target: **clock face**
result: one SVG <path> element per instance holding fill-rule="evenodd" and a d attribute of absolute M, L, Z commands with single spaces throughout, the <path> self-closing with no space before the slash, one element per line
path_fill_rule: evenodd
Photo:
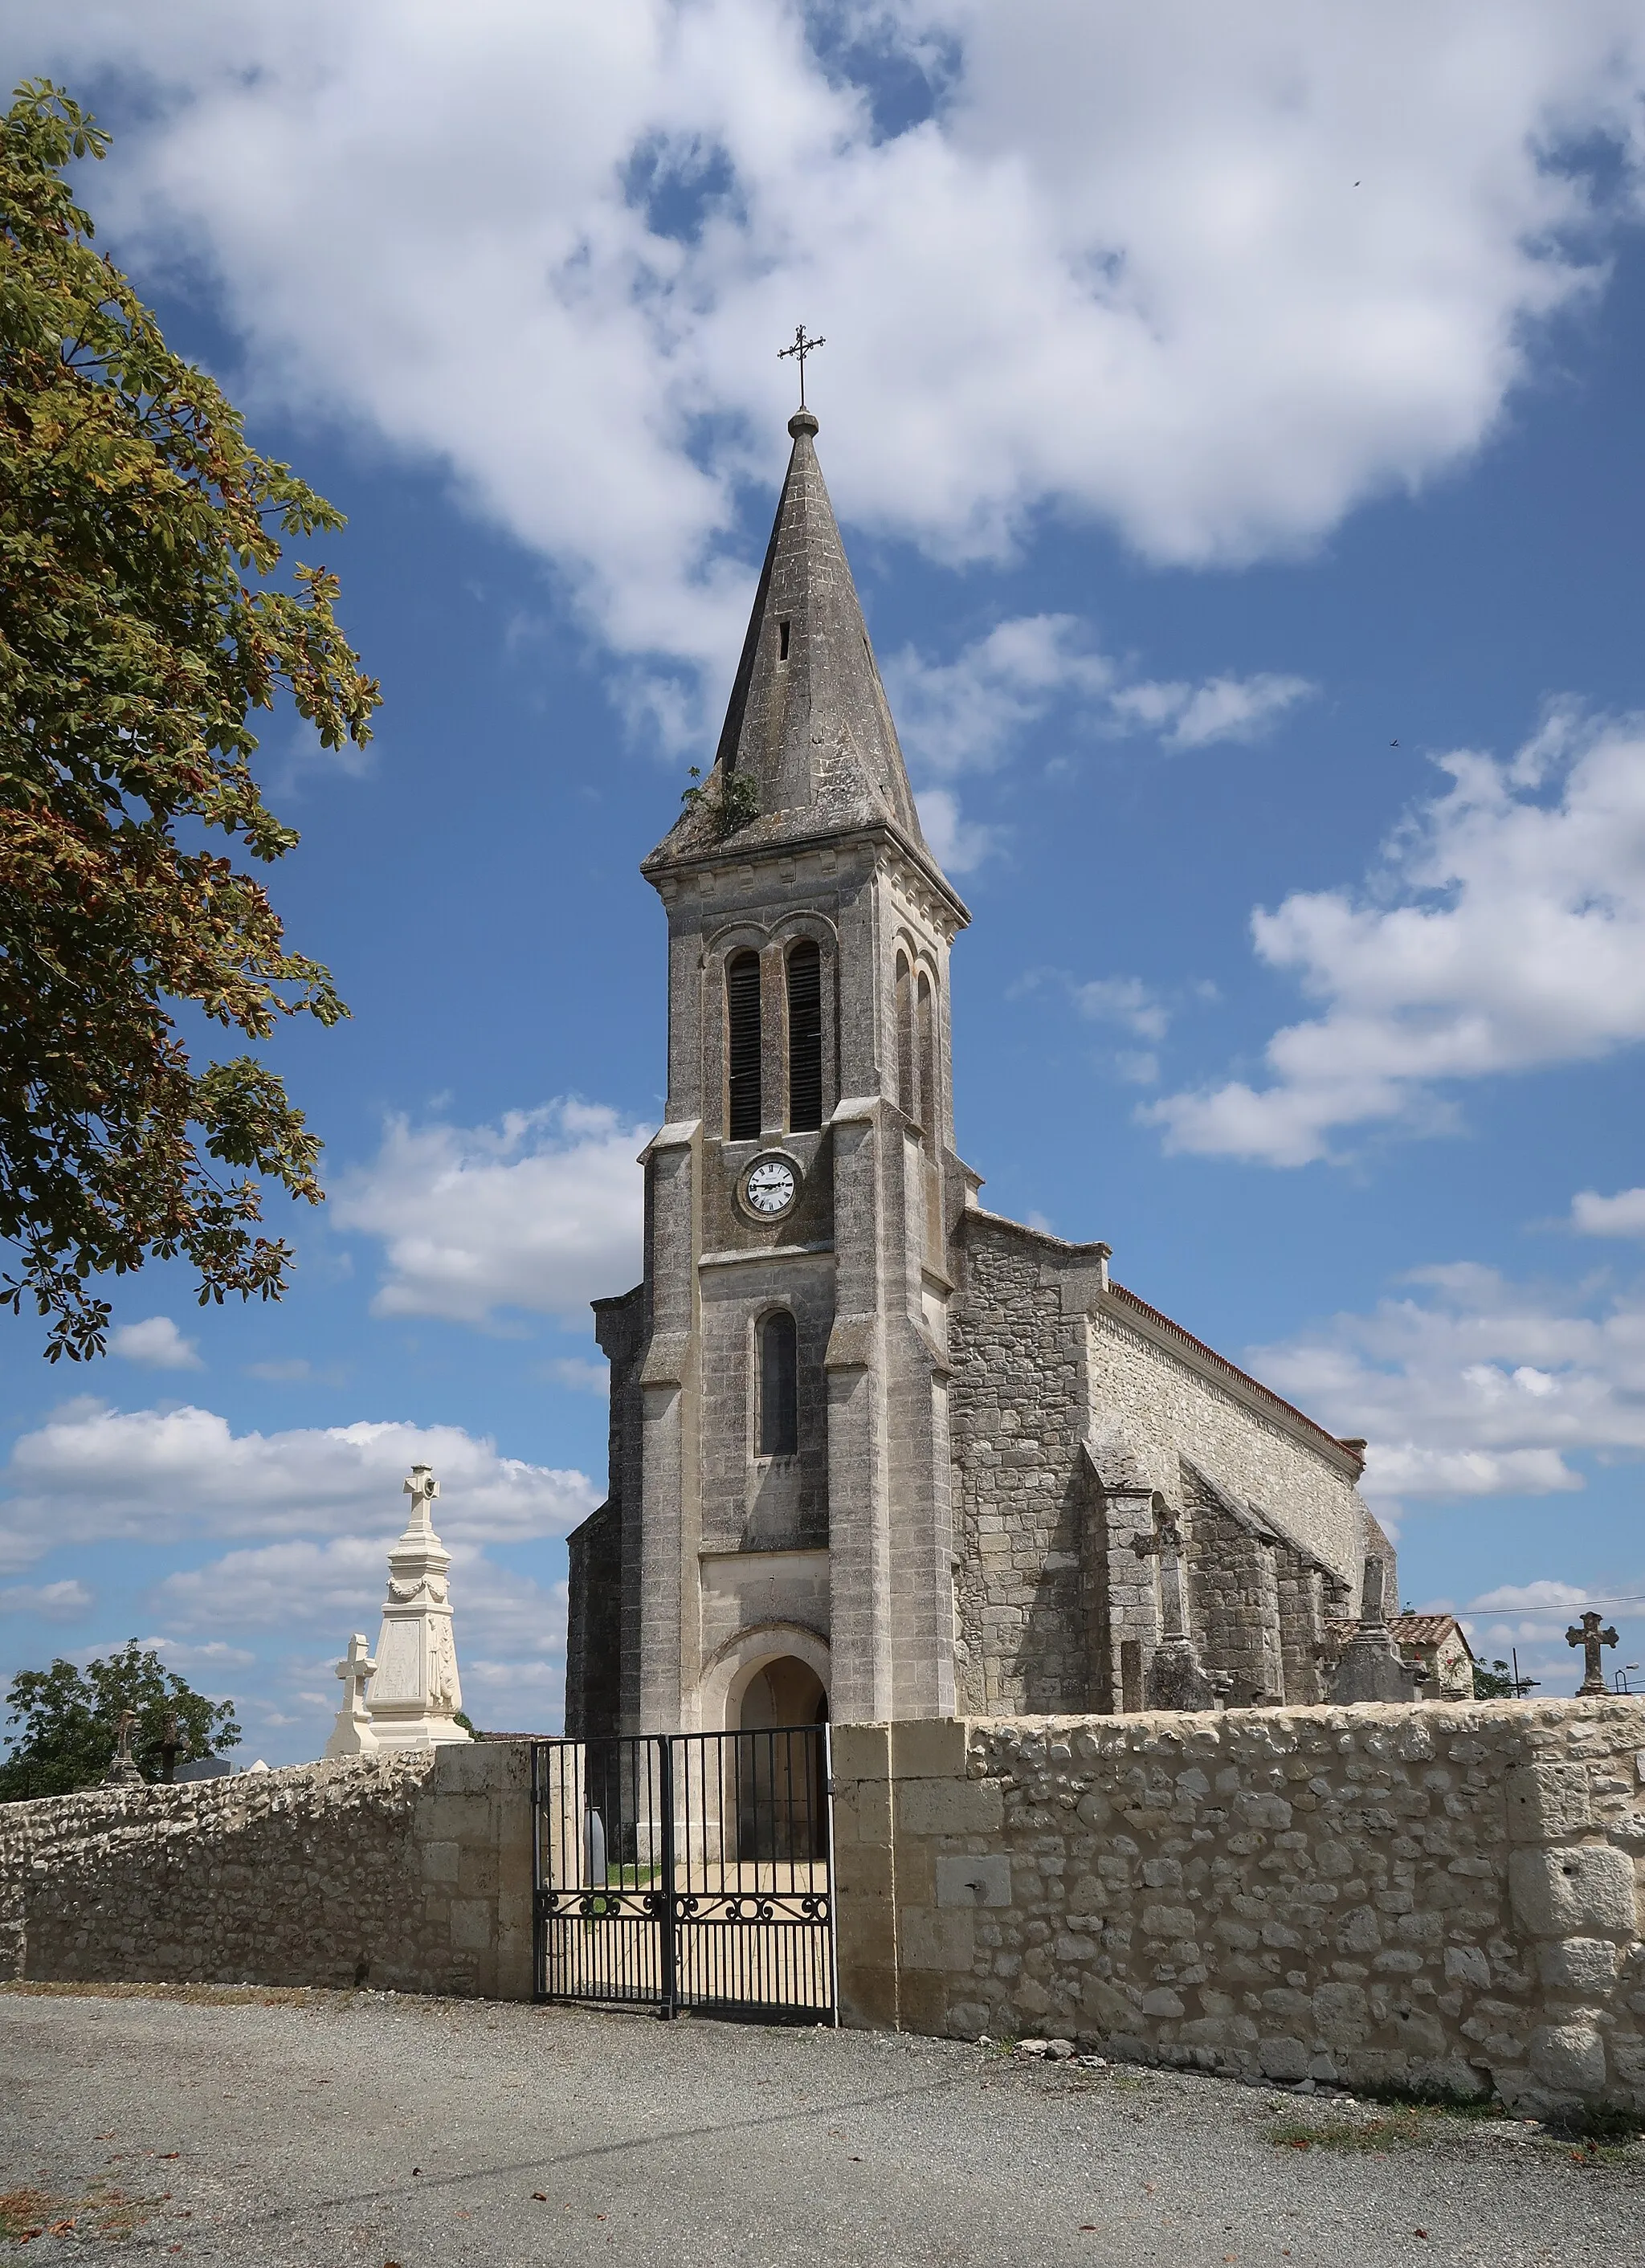
<path fill-rule="evenodd" d="M 785 1211 L 793 1200 L 797 1185 L 793 1167 L 786 1159 L 771 1156 L 757 1160 L 749 1171 L 744 1186 L 746 1199 L 751 1209 L 761 1215 L 773 1216 Z"/>

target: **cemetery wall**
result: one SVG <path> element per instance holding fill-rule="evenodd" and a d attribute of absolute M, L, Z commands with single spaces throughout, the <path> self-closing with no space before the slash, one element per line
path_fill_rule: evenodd
<path fill-rule="evenodd" d="M 528 1750 L 524 1743 L 484 1742 L 324 1763 L 182 1786 L 118 1787 L 0 1808 L 0 1976 L 54 1980 L 261 1983 L 525 1999 L 531 1993 L 531 1877 Z"/>
<path fill-rule="evenodd" d="M 1120 2058 L 1203 2068 L 1254 2080 L 1498 2094 L 1526 2115 L 1605 2104 L 1645 2113 L 1645 1700 L 1607 1697 L 1563 1702 L 1252 1709 L 1214 1714 L 1043 1718 L 835 1727 L 834 1758 L 842 1998 L 846 2021 L 958 2036 L 1060 2036 Z"/>

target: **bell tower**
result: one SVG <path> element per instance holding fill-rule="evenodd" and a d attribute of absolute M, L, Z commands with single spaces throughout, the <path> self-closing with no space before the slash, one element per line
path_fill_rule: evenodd
<path fill-rule="evenodd" d="M 789 423 L 793 451 L 714 765 L 675 827 L 643 865 L 668 914 L 668 1117 L 647 1148 L 644 1285 L 597 1311 L 613 1370 L 612 1500 L 573 1547 L 573 1592 L 605 1581 L 621 1607 L 604 1641 L 587 1599 L 573 1601 L 572 1679 L 594 1694 L 601 1646 L 616 1658 L 606 1704 L 572 1705 L 572 1730 L 734 1727 L 752 1681 L 804 1664 L 834 1718 L 857 1721 L 953 1713 L 955 1609 L 948 1393 L 951 1231 L 974 1183 L 952 1146 L 949 946 L 969 915 L 926 846 L 891 717 L 813 444 L 818 421 L 803 409 Z"/>

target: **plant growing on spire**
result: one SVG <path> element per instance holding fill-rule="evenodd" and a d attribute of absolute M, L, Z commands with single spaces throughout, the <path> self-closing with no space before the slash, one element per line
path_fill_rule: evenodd
<path fill-rule="evenodd" d="M 692 779 L 700 783 L 683 790 L 682 800 L 691 812 L 701 811 L 710 818 L 721 841 L 744 828 L 760 814 L 759 784 L 751 773 L 737 770 L 727 771 L 716 765 L 707 781 L 702 781 L 699 767 L 690 767 Z"/>

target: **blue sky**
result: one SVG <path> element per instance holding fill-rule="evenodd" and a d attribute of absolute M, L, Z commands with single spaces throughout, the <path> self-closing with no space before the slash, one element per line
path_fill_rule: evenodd
<path fill-rule="evenodd" d="M 1572 1690 L 1571 1609 L 1615 1599 L 1619 1663 L 1645 1658 L 1645 1565 L 1636 1508 L 1645 1440 L 1645 1167 L 1639 1139 L 1645 981 L 1645 701 L 1641 655 L 1645 9 L 1618 6 L 1159 7 L 645 5 L 92 6 L 14 7 L 4 61 L 62 77 L 120 136 L 85 190 L 173 340 L 225 379 L 265 451 L 291 460 L 350 519 L 322 552 L 386 704 L 367 762 L 328 760 L 282 717 L 263 740 L 269 798 L 304 834 L 275 883 L 294 942 L 330 962 L 354 1020 L 272 1049 L 327 1144 L 328 1208 L 281 1219 L 300 1258 L 284 1303 L 200 1312 L 181 1271 L 157 1266 L 115 1287 L 115 1351 L 83 1371 L 44 1365 L 32 1323 L 0 1337 L 0 1672 L 137 1635 L 242 1712 L 249 1752 L 282 1761 L 318 1751 L 349 1631 L 373 1630 L 412 1452 L 439 1471 L 466 1690 L 482 1724 L 551 1728 L 561 1701 L 565 1533 L 602 1490 L 605 1403 L 586 1303 L 638 1276 L 638 1151 L 662 1100 L 663 918 L 638 872 L 717 724 L 786 453 L 793 321 L 828 337 L 811 370 L 819 442 L 928 825 L 975 916 L 954 961 L 958 1138 L 995 1209 L 1113 1244 L 1119 1278 L 1372 1452 L 1367 1491 L 1399 1530 L 1405 1598 L 1465 1609 L 1477 1644 Z"/>

